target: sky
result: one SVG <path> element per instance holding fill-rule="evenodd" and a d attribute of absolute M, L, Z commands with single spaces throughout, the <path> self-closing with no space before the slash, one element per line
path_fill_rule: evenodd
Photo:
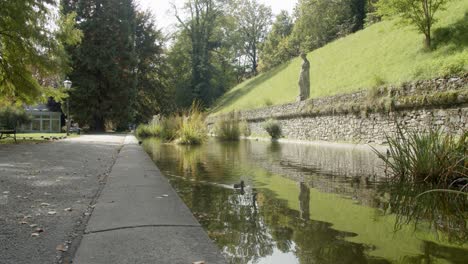
<path fill-rule="evenodd" d="M 181 7 L 186 0 L 135 0 L 141 10 L 151 10 L 155 16 L 157 21 L 158 27 L 162 29 L 166 33 L 170 33 L 174 28 L 174 26 L 177 22 L 172 9 L 171 3 L 175 3 L 177 7 Z M 274 14 L 278 14 L 282 10 L 286 10 L 291 14 L 295 5 L 298 0 L 257 0 L 260 2 L 271 7 Z"/>

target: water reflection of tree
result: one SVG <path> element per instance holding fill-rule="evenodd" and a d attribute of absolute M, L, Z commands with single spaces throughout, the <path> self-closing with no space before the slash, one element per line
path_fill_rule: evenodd
<path fill-rule="evenodd" d="M 431 188 L 427 186 L 417 185 L 407 183 L 403 184 L 389 184 L 382 187 L 380 192 L 382 195 L 382 206 L 386 213 L 397 215 L 395 226 L 397 231 L 403 226 L 414 222 L 415 228 L 430 228 L 437 239 L 442 240 L 446 240 L 451 243 L 466 243 L 468 240 L 467 220 L 468 216 L 468 200 L 466 196 L 443 192 L 434 192 L 421 195 L 417 195 Z"/>

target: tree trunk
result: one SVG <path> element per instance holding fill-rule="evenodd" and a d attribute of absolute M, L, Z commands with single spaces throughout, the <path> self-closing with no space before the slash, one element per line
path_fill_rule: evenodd
<path fill-rule="evenodd" d="M 105 132 L 105 129 L 104 118 L 99 116 L 95 116 L 94 119 L 94 124 L 92 128 L 91 126 L 91 130 L 97 132 Z"/>
<path fill-rule="evenodd" d="M 425 43 L 425 48 L 426 48 L 430 49 L 431 47 L 431 37 L 430 30 L 429 32 L 425 34 L 425 40 L 424 45 Z"/>

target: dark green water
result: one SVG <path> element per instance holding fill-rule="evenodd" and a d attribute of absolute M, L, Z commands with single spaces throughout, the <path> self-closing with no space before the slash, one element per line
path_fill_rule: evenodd
<path fill-rule="evenodd" d="M 462 211 L 458 210 L 451 216 L 452 210 L 440 211 L 431 218 L 427 211 L 434 212 L 434 200 L 427 201 L 427 206 L 406 197 L 389 192 L 382 178 L 384 168 L 371 150 L 362 148 L 335 145 L 327 146 L 290 144 L 250 141 L 223 143 L 212 140 L 202 146 L 191 147 L 160 143 L 153 139 L 144 141 L 144 146 L 155 162 L 224 254 L 230 263 L 263 263 L 267 264 L 320 263 L 468 263 L 468 245 L 466 241 L 466 199 L 462 201 Z M 242 180 L 248 185 L 243 192 L 231 187 Z M 394 204 L 395 197 L 405 197 L 401 207 Z M 420 219 L 417 225 L 412 217 Z M 409 196 L 416 192 L 411 188 Z M 453 208 L 444 204 L 445 208 Z"/>

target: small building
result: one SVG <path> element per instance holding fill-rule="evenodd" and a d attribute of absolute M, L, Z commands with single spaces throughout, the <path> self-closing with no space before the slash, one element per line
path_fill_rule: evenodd
<path fill-rule="evenodd" d="M 25 110 L 31 117 L 31 123 L 22 125 L 18 128 L 18 132 L 24 132 L 31 133 L 29 132 L 44 133 L 60 133 L 62 125 L 61 118 L 62 113 L 58 112 L 50 111 L 46 105 L 38 105 L 34 106 L 26 106 Z"/>

